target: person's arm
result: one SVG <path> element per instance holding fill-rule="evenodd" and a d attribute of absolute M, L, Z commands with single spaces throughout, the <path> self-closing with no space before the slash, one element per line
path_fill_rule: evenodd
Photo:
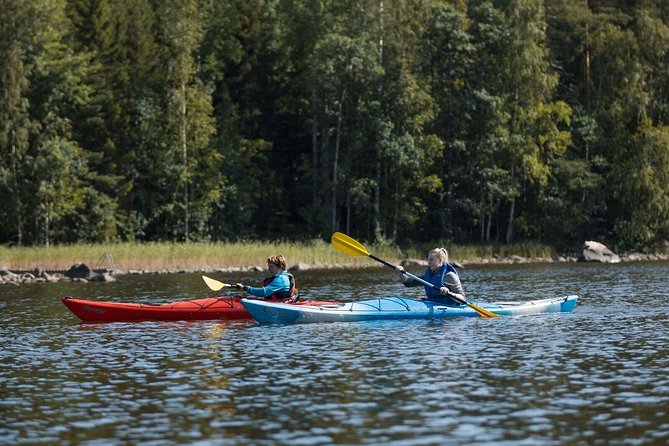
<path fill-rule="evenodd" d="M 449 272 L 443 276 L 442 283 L 443 285 L 440 289 L 440 293 L 447 296 L 452 297 L 460 301 L 466 302 L 466 299 L 462 285 L 457 275 L 453 272 Z"/>
<path fill-rule="evenodd" d="M 403 266 L 399 265 L 401 266 L 397 266 L 396 270 L 398 274 L 400 281 L 407 287 L 412 287 L 422 285 L 417 281 L 416 281 L 412 278 L 406 274 L 405 274 Z"/>
<path fill-rule="evenodd" d="M 270 296 L 275 293 L 279 291 L 284 291 L 289 289 L 290 283 L 289 278 L 285 275 L 279 275 L 266 286 L 264 287 L 259 287 L 245 286 L 244 289 L 250 294 L 254 296 L 264 298 Z"/>

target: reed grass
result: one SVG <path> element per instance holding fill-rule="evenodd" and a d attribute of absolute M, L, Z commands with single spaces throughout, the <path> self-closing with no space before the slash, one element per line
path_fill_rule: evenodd
<path fill-rule="evenodd" d="M 491 259 L 499 257 L 504 258 L 508 258 L 514 255 L 527 258 L 554 258 L 556 255 L 556 250 L 550 246 L 537 243 L 521 243 L 505 245 L 495 244 L 475 244 L 469 245 L 451 244 L 447 242 L 436 242 L 438 243 L 416 245 L 406 249 L 406 257 L 423 259 L 427 257 L 427 253 L 432 249 L 436 247 L 444 247 L 448 250 L 450 260 L 462 262 L 474 262 L 483 259 Z"/>
<path fill-rule="evenodd" d="M 110 266 L 107 253 L 111 255 L 116 268 L 124 270 L 170 271 L 227 268 L 265 267 L 267 256 L 281 254 L 286 258 L 289 267 L 297 263 L 326 266 L 339 265 L 371 265 L 377 263 L 367 257 L 354 257 L 338 251 L 331 244 L 320 240 L 299 243 L 293 242 L 265 242 L 257 241 L 226 243 L 134 243 L 62 245 L 45 247 L 0 247 L 0 265 L 6 266 L 10 270 L 28 270 L 38 267 L 48 270 L 65 270 L 77 263 L 83 263 L 93 268 L 100 267 L 105 268 Z M 383 246 L 373 251 L 376 256 L 391 259 L 398 259 L 403 256 L 398 248 Z"/>
<path fill-rule="evenodd" d="M 109 257 L 105 257 L 108 252 L 116 267 L 122 270 L 168 271 L 231 268 L 265 267 L 267 256 L 281 253 L 287 260 L 289 267 L 298 263 L 320 266 L 331 266 L 336 265 L 357 266 L 380 265 L 367 257 L 354 257 L 336 250 L 330 243 L 320 240 L 303 242 L 291 242 L 285 241 L 271 242 L 253 241 L 209 243 L 133 243 L 61 245 L 44 247 L 0 247 L 0 264 L 11 270 L 28 270 L 38 267 L 48 270 L 65 270 L 77 263 L 83 263 L 93 268 L 99 267 L 106 268 L 110 266 Z M 402 250 L 398 246 L 386 245 L 365 245 L 369 252 L 393 263 L 405 258 L 425 259 L 429 250 L 437 246 L 447 246 L 452 261 L 467 262 L 516 255 L 529 258 L 552 258 L 555 251 L 549 246 L 531 243 L 510 245 L 451 245 L 439 242 L 432 244 L 413 245 Z"/>

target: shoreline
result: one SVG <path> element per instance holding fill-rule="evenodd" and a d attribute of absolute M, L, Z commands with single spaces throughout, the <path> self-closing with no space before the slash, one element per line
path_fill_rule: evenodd
<path fill-rule="evenodd" d="M 75 263 L 67 270 L 46 270 L 40 267 L 27 270 L 11 270 L 4 266 L 0 265 L 0 286 L 4 285 L 15 286 L 32 283 L 74 282 L 86 283 L 92 281 L 108 282 L 115 281 L 117 276 L 128 275 L 161 274 L 205 274 L 247 272 L 260 272 L 267 269 L 259 265 L 243 266 L 236 265 L 225 267 L 204 265 L 188 268 L 166 266 L 161 268 L 147 269 L 120 269 L 115 267 L 101 268 L 91 268 L 82 263 Z M 463 268 L 470 266 L 506 265 L 562 263 L 615 263 L 656 262 L 669 261 L 669 254 L 650 254 L 628 253 L 619 255 L 620 260 L 616 262 L 583 261 L 572 255 L 558 256 L 554 258 L 538 257 L 525 257 L 514 255 L 509 257 L 497 256 L 489 258 L 475 258 L 470 260 L 452 261 L 456 267 Z M 289 266 L 288 270 L 293 272 L 298 271 L 342 269 L 384 267 L 379 262 L 365 259 L 361 261 L 355 261 L 340 263 L 310 263 L 298 262 Z M 401 259 L 390 262 L 404 266 L 427 266 L 427 261 L 419 259 Z"/>

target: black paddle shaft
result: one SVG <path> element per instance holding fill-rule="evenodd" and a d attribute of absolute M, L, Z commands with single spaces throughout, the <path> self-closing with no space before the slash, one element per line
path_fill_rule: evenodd
<path fill-rule="evenodd" d="M 402 271 L 403 273 L 412 278 L 415 279 L 425 286 L 428 286 L 435 289 L 439 289 L 439 287 L 416 276 L 412 274 L 405 271 Z M 397 271 L 401 271 L 396 266 L 390 263 L 371 254 L 369 254 L 369 257 L 384 264 L 385 265 Z"/>
<path fill-rule="evenodd" d="M 394 265 L 384 260 L 377 257 L 372 254 L 368 254 L 369 257 L 395 270 L 398 270 L 398 268 Z"/>

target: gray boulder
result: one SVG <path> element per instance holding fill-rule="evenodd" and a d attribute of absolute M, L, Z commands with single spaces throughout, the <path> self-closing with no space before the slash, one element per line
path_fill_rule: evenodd
<path fill-rule="evenodd" d="M 98 274 L 86 265 L 82 263 L 79 263 L 72 266 L 68 271 L 64 273 L 64 275 L 73 279 L 84 279 L 89 280 Z"/>
<path fill-rule="evenodd" d="M 90 281 L 101 282 L 112 282 L 116 281 L 116 279 L 112 274 L 108 273 L 102 273 L 100 274 L 95 274 L 92 278 L 91 276 Z"/>
<path fill-rule="evenodd" d="M 7 279 L 12 279 L 18 277 L 18 275 L 7 269 L 7 267 L 3 265 L 4 266 L 0 266 L 0 277 L 7 277 Z"/>
<path fill-rule="evenodd" d="M 586 262 L 620 263 L 621 259 L 620 256 L 612 251 L 602 243 L 594 241 L 586 241 L 582 252 L 579 257 L 579 261 Z"/>

